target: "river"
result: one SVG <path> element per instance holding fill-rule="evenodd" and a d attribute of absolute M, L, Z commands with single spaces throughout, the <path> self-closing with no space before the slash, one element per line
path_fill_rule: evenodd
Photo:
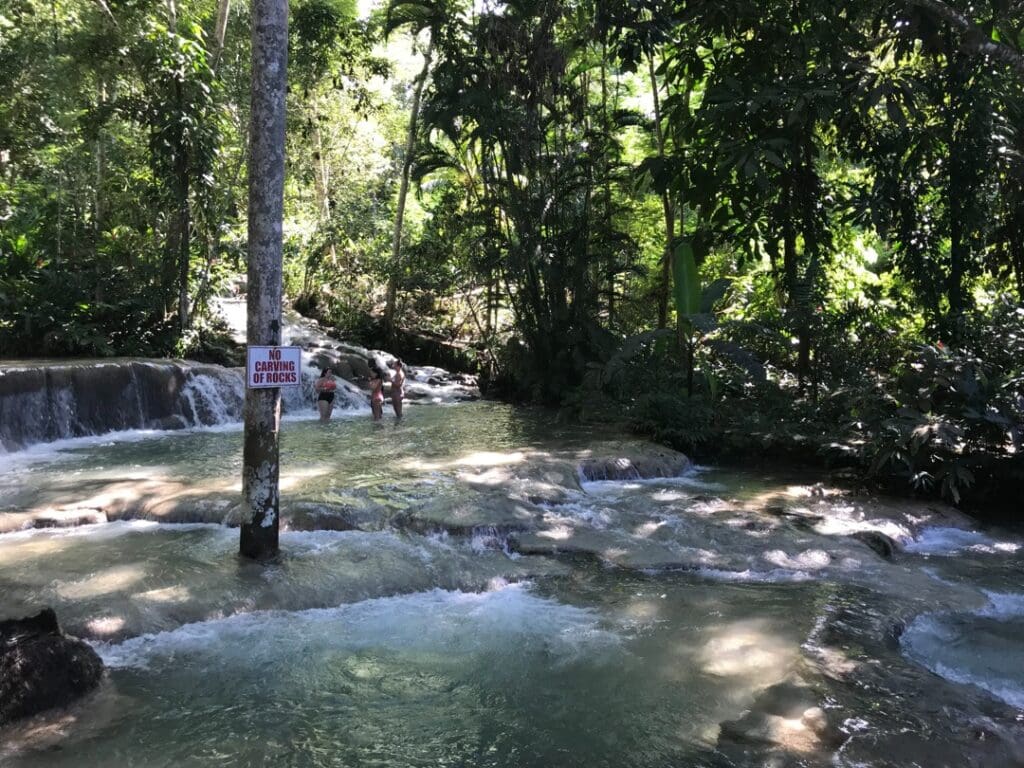
<path fill-rule="evenodd" d="M 0 503 L 12 515 L 78 508 L 104 514 L 108 522 L 0 534 L 0 581 L 5 615 L 51 604 L 68 630 L 91 640 L 111 670 L 99 692 L 64 713 L 47 715 L 1 732 L 0 761 L 9 766 L 610 766 L 1010 766 L 1024 760 L 1024 554 L 1014 531 L 979 529 L 948 509 L 841 493 L 804 475 L 696 468 L 668 478 L 590 481 L 577 470 L 588 458 L 657 456 L 657 449 L 611 430 L 561 424 L 546 412 L 480 402 L 411 407 L 404 421 L 375 424 L 359 409 L 321 426 L 306 412 L 284 421 L 282 441 L 283 534 L 280 561 L 262 567 L 236 557 L 238 530 L 227 526 L 238 491 L 241 434 L 238 424 L 171 432 L 123 432 L 40 445 L 4 456 Z M 862 530 L 885 532 L 901 550 L 888 560 L 851 535 Z"/>

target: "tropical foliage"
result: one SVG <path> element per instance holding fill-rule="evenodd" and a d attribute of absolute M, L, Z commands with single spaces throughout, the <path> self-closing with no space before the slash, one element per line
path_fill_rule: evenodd
<path fill-rule="evenodd" d="M 791 451 L 954 499 L 1022 471 L 1024 241 L 1024 5 L 1008 0 L 786 0 L 644 0 L 567 3 L 562 0 L 397 0 L 372 12 L 347 0 L 297 0 L 292 6 L 285 238 L 287 292 L 299 308 L 369 343 L 431 345 L 481 374 L 491 393 L 563 407 L 579 418 L 614 418 L 700 455 Z M 244 273 L 250 29 L 247 11 L 224 0 L 178 5 L 172 0 L 11 0 L 0 15 L 0 254 L 0 346 L 4 355 L 192 354 L 209 347 L 215 321 L 210 299 Z"/>

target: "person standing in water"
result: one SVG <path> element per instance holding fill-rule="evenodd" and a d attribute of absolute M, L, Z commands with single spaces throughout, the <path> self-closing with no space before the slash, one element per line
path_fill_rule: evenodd
<path fill-rule="evenodd" d="M 317 404 L 321 423 L 329 421 L 333 409 L 333 405 L 337 383 L 334 373 L 328 368 L 323 368 L 320 376 L 316 381 L 314 385 L 314 390 L 317 394 Z"/>
<path fill-rule="evenodd" d="M 382 419 L 383 415 L 384 394 L 383 389 L 384 382 L 381 372 L 375 367 L 372 373 L 370 381 L 371 393 L 370 401 L 373 421 L 378 421 Z"/>
<path fill-rule="evenodd" d="M 393 362 L 392 366 L 394 373 L 391 379 L 391 396 L 392 404 L 397 420 L 402 418 L 405 376 L 403 369 L 401 360 L 396 358 Z"/>

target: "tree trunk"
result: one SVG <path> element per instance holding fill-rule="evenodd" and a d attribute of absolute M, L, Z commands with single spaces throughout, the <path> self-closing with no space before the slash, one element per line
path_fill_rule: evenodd
<path fill-rule="evenodd" d="M 394 334 L 394 318 L 398 284 L 402 272 L 401 251 L 401 240 L 405 206 L 413 157 L 421 98 L 429 74 L 434 44 L 434 37 L 432 32 L 424 57 L 424 64 L 415 84 L 404 157 L 393 234 L 391 268 L 388 283 L 384 321 L 387 336 L 390 340 Z"/>
<path fill-rule="evenodd" d="M 1019 239 L 1015 239 L 1008 246 L 1010 251 L 1016 282 L 1019 302 L 1024 303 L 1024 246 Z"/>
<path fill-rule="evenodd" d="M 100 237 L 102 233 L 105 216 L 105 211 L 103 189 L 105 182 L 107 164 L 104 137 L 104 129 L 101 125 L 97 130 L 95 144 L 94 214 L 95 248 L 99 248 Z M 100 110 L 104 108 L 107 98 L 105 81 L 101 79 L 97 87 L 97 105 Z"/>
<path fill-rule="evenodd" d="M 314 189 L 317 200 L 317 217 L 321 226 L 328 227 L 330 223 L 331 214 L 329 193 L 330 189 L 330 182 L 329 167 L 326 160 L 322 132 L 314 103 L 311 107 L 315 144 L 316 148 L 314 183 Z M 333 233 L 328 239 L 325 247 L 329 265 L 333 270 L 337 268 L 337 253 Z"/>
<path fill-rule="evenodd" d="M 230 0 L 219 0 L 213 40 L 214 42 L 211 59 L 211 68 L 214 72 L 218 71 L 220 58 L 223 52 L 226 34 L 226 29 L 230 12 Z"/>
<path fill-rule="evenodd" d="M 188 329 L 188 288 L 190 260 L 191 232 L 191 222 L 189 200 L 189 188 L 190 184 L 187 151 L 182 131 L 179 135 L 175 164 L 175 174 L 177 178 L 177 252 L 176 256 L 178 269 L 177 277 L 179 330 L 183 333 Z M 180 82 L 177 88 L 180 103 L 182 97 Z"/>
<path fill-rule="evenodd" d="M 282 256 L 283 198 L 285 163 L 285 107 L 288 37 L 288 0 L 251 0 L 252 34 L 252 70 L 249 171 L 247 339 L 248 345 L 279 345 L 281 341 Z M 243 511 L 239 550 L 243 556 L 259 559 L 273 558 L 278 552 L 279 526 L 279 449 L 280 389 L 248 389 L 246 393 L 242 484 Z"/>
<path fill-rule="evenodd" d="M 958 53 L 955 41 L 951 33 L 947 42 L 947 91 L 949 100 L 946 116 L 947 145 L 949 149 L 947 165 L 947 200 L 950 240 L 950 269 L 947 279 L 946 293 L 948 305 L 944 331 L 952 339 L 956 339 L 966 302 L 964 287 L 964 274 L 966 262 L 969 256 L 964 218 L 966 196 L 970 193 L 962 176 L 963 164 L 958 119 L 962 110 L 961 96 L 963 89 L 968 87 L 965 64 Z"/>
<path fill-rule="evenodd" d="M 904 0 L 906 5 L 925 8 L 938 18 L 948 23 L 951 29 L 960 33 L 959 47 L 980 56 L 987 57 L 1010 67 L 1024 80 L 1024 54 L 1004 42 L 993 40 L 991 34 L 959 11 L 941 0 Z"/>
<path fill-rule="evenodd" d="M 671 291 L 672 260 L 676 217 L 670 194 L 666 190 L 661 193 L 661 197 L 665 227 L 665 241 L 662 265 L 661 284 L 658 296 L 658 328 L 667 328 L 669 299 Z M 655 133 L 659 158 L 664 160 L 666 152 L 666 143 L 662 123 L 659 92 L 653 53 L 648 56 L 649 75 L 653 95 L 655 119 Z"/>

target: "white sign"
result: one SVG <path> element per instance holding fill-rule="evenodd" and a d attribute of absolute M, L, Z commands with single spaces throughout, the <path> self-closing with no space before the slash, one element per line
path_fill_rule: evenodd
<path fill-rule="evenodd" d="M 300 386 L 301 382 L 301 348 L 296 346 L 248 346 L 247 351 L 247 388 L 266 388 Z"/>

